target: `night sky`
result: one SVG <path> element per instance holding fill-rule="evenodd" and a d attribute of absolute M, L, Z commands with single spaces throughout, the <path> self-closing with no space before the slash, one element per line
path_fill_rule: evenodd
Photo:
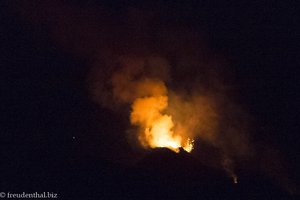
<path fill-rule="evenodd" d="M 1 173 L 0 190 L 6 192 L 56 192 L 63 199 L 82 199 L 135 198 L 146 199 L 176 197 L 183 195 L 190 199 L 208 198 L 218 194 L 217 199 L 238 198 L 250 199 L 255 194 L 258 199 L 281 195 L 285 198 L 291 197 L 286 187 L 296 188 L 300 184 L 299 135 L 299 58 L 299 19 L 296 1 L 153 1 L 89 1 L 1 1 L 0 8 L 1 130 Z M 116 112 L 94 101 L 89 90 L 89 75 L 93 67 L 91 55 L 102 54 L 113 45 L 111 52 L 126 52 L 127 42 L 139 43 L 139 39 L 132 39 L 135 30 L 139 30 L 139 21 L 131 27 L 122 24 L 128 10 L 134 10 L 137 16 L 153 17 L 155 22 L 150 32 L 164 26 L 169 30 L 182 29 L 191 31 L 205 43 L 203 58 L 213 60 L 226 66 L 219 70 L 221 75 L 226 74 L 229 83 L 233 88 L 232 96 L 247 114 L 251 128 L 248 134 L 257 154 L 251 168 L 244 169 L 243 164 L 239 169 L 246 183 L 236 189 L 219 169 L 211 169 L 200 162 L 195 164 L 194 157 L 183 153 L 177 155 L 165 150 L 149 152 L 134 164 L 131 159 L 137 155 L 145 155 L 128 144 L 124 133 L 128 130 L 128 107 L 117 108 L 122 112 Z M 137 34 L 145 44 L 149 44 L 151 51 L 170 54 L 161 44 L 142 31 Z M 169 86 L 175 88 L 188 81 L 190 77 L 181 74 L 180 65 L 170 71 L 175 81 Z M 264 169 L 271 165 L 281 165 L 268 172 L 257 170 L 258 160 L 266 160 L 270 158 Z M 291 186 L 277 178 L 281 176 L 289 177 Z M 124 33 L 123 28 L 128 35 L 119 40 L 118 32 Z M 109 30 L 104 34 L 99 34 L 96 30 Z M 177 180 L 171 176 L 183 173 Z M 176 59 L 170 56 L 171 63 L 176 64 Z M 216 179 L 221 179 L 216 184 L 210 181 Z M 139 51 L 133 45 L 131 52 Z M 258 188 L 259 183 L 264 189 Z M 189 69 L 197 71 L 196 67 Z"/>

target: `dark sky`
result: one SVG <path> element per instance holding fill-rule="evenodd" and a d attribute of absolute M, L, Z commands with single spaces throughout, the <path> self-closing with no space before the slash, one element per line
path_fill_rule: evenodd
<path fill-rule="evenodd" d="M 101 158 L 109 156 L 115 157 L 118 152 L 110 152 L 110 146 L 117 146 L 120 151 L 133 151 L 126 144 L 125 140 L 113 135 L 108 138 L 102 136 L 107 132 L 124 132 L 127 124 L 119 115 L 97 105 L 89 97 L 86 80 L 91 67 L 88 58 L 72 51 L 72 46 L 67 47 L 53 36 L 51 17 L 42 14 L 40 21 L 23 11 L 28 11 L 24 4 L 19 1 L 1 1 L 0 20 L 1 118 L 1 152 L 3 173 L 8 174 L 8 180 L 1 180 L 1 187 L 11 190 L 22 191 L 35 186 L 30 180 L 25 188 L 19 177 L 25 178 L 25 174 L 30 174 L 34 180 L 39 180 L 39 176 L 45 177 L 63 168 L 61 175 L 78 159 L 82 163 L 99 163 L 106 162 Z M 271 145 L 287 162 L 286 166 L 298 184 L 300 167 L 299 152 L 300 139 L 299 134 L 299 68 L 299 21 L 296 1 L 223 1 L 172 1 L 140 2 L 112 1 L 99 3 L 98 1 L 62 1 L 61 4 L 76 8 L 79 13 L 81 9 L 91 9 L 92 16 L 98 8 L 114 16 L 123 15 L 128 7 L 144 10 L 154 10 L 161 15 L 161 23 L 187 28 L 202 34 L 211 51 L 223 55 L 231 65 L 232 83 L 236 88 L 235 94 L 240 104 L 247 110 L 253 123 L 253 131 L 251 135 L 254 142 Z M 46 4 L 41 5 L 37 4 L 36 9 L 43 8 Z M 73 35 L 63 35 L 67 38 Z M 55 185 L 55 180 L 50 183 Z"/>

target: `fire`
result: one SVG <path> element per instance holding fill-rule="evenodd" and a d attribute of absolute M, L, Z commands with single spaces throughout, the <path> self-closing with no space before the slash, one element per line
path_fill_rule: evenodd
<path fill-rule="evenodd" d="M 169 100 L 167 87 L 164 82 L 167 76 L 162 74 L 168 70 L 162 70 L 159 73 L 146 70 L 146 66 L 150 63 L 157 63 L 167 67 L 166 63 L 161 60 L 152 58 L 150 60 L 142 58 L 121 57 L 119 61 L 122 67 L 113 74 L 111 81 L 113 88 L 113 94 L 117 101 L 131 104 L 130 123 L 138 128 L 137 139 L 144 148 L 151 148 L 164 147 L 176 152 L 179 152 L 182 147 L 186 152 L 191 152 L 193 148 L 193 140 L 188 137 L 187 130 L 182 128 L 182 122 L 175 122 L 173 117 L 170 114 L 166 113 L 168 106 L 168 100 Z M 147 71 L 150 74 L 146 74 Z"/>
<path fill-rule="evenodd" d="M 171 116 L 163 113 L 163 112 L 168 106 L 168 96 L 164 95 L 152 95 L 154 96 L 139 98 L 134 101 L 132 105 L 131 124 L 140 126 L 141 130 L 141 134 L 139 139 L 143 146 L 147 148 L 152 148 L 163 147 L 168 148 L 173 151 L 178 153 L 180 148 L 181 147 L 188 152 L 191 152 L 193 148 L 193 140 L 184 137 L 173 131 L 174 127 L 174 123 Z"/>

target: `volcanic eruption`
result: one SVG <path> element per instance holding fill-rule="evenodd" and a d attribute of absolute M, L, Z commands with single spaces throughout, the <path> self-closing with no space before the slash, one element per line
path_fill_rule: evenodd
<path fill-rule="evenodd" d="M 131 104 L 130 123 L 138 128 L 137 138 L 141 145 L 145 148 L 165 147 L 178 153 L 181 146 L 186 152 L 191 152 L 193 148 L 193 139 L 188 136 L 185 132 L 181 131 L 181 132 L 176 129 L 177 124 L 172 117 L 172 115 L 166 113 L 168 106 L 168 90 L 165 83 L 157 77 L 150 77 L 143 75 L 147 62 L 149 58 L 135 58 L 127 57 L 120 60 L 120 69 L 112 75 L 113 94 L 117 101 L 124 102 Z"/>
<path fill-rule="evenodd" d="M 47 1 L 39 5 L 29 3 L 22 6 L 22 16 L 38 27 L 50 32 L 46 34 L 66 53 L 78 58 L 87 67 L 86 74 L 80 72 L 80 77 L 87 81 L 79 87 L 87 89 L 85 103 L 92 109 L 87 111 L 98 116 L 94 118 L 96 129 L 88 123 L 82 132 L 82 136 L 86 141 L 79 140 L 78 144 L 80 153 L 87 151 L 94 156 L 94 160 L 101 159 L 126 166 L 129 162 L 134 170 L 133 174 L 142 169 L 151 167 L 158 170 L 153 173 L 154 177 L 169 172 L 175 174 L 188 174 L 193 167 L 193 174 L 182 179 L 189 182 L 194 176 L 196 180 L 194 187 L 198 188 L 199 183 L 209 184 L 216 176 L 225 172 L 237 183 L 237 177 L 236 173 L 241 167 L 247 169 L 249 163 L 258 169 L 263 168 L 271 171 L 280 166 L 280 162 L 262 165 L 266 161 L 275 159 L 267 152 L 262 159 L 263 151 L 255 149 L 247 134 L 251 131 L 247 114 L 242 107 L 236 100 L 240 96 L 231 73 L 235 72 L 228 60 L 213 48 L 208 47 L 209 40 L 200 25 L 189 27 L 190 18 L 186 19 L 180 15 L 160 11 L 160 6 L 155 8 L 125 6 L 120 10 L 104 6 L 74 6 L 64 2 Z M 102 176 L 100 163 L 95 171 L 101 181 Z M 147 184 L 149 176 L 147 171 L 142 173 L 145 178 L 143 183 Z M 209 174 L 210 178 L 206 180 L 202 179 L 203 174 Z M 240 178 L 239 185 L 243 184 L 241 173 L 238 173 Z M 128 178 L 124 182 L 125 186 L 131 178 Z M 111 174 L 116 172 L 108 167 Z M 212 192 L 219 191 L 212 187 Z M 259 153 L 258 159 L 253 155 Z M 274 176 L 280 174 L 275 170 Z M 170 10 L 168 5 L 164 11 Z M 119 183 L 114 178 L 112 182 Z M 197 18 L 196 23 L 202 21 Z M 72 117 L 78 117 L 72 113 Z M 183 20 L 180 24 L 179 18 Z M 261 139 L 258 135 L 257 141 Z M 159 169 L 165 166 L 164 170 Z"/>

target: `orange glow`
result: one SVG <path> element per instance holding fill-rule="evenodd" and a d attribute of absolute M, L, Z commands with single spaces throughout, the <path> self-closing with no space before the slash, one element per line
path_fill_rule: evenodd
<path fill-rule="evenodd" d="M 186 138 L 181 135 L 174 133 L 173 129 L 174 127 L 174 123 L 172 119 L 172 116 L 161 113 L 168 107 L 168 97 L 165 95 L 157 95 L 159 96 L 152 95 L 154 96 L 140 98 L 136 99 L 132 105 L 131 122 L 132 124 L 140 126 L 141 130 L 141 134 L 139 138 L 141 143 L 144 147 L 149 148 L 163 147 L 168 148 L 173 151 L 178 153 L 180 147 L 181 147 L 188 152 L 191 152 L 193 148 L 193 140 Z"/>

